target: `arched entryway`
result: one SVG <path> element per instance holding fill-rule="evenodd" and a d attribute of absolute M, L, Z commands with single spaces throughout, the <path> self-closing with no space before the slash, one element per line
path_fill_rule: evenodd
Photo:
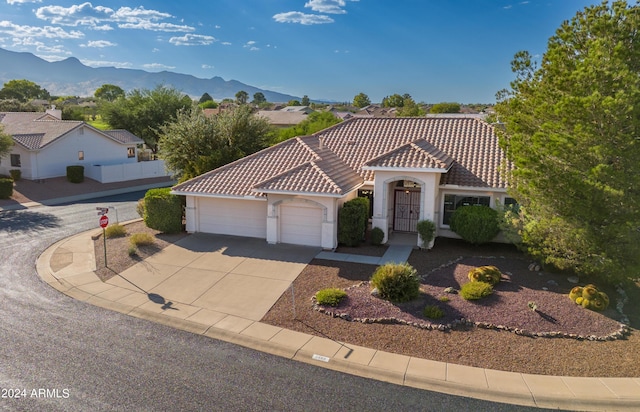
<path fill-rule="evenodd" d="M 392 230 L 400 232 L 417 232 L 417 224 L 420 219 L 422 199 L 421 194 L 421 185 L 411 180 L 398 180 L 393 188 L 392 198 L 393 204 Z"/>

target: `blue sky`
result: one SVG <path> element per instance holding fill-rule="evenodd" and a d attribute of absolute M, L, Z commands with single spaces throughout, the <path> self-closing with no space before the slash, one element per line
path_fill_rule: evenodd
<path fill-rule="evenodd" d="M 508 86 L 511 79 L 510 62 L 516 51 L 527 50 L 534 55 L 543 55 L 548 39 L 560 25 L 588 5 L 599 4 L 599 0 L 293 0 L 124 1 L 96 0 L 90 2 L 54 0 L 0 0 L 0 48 L 29 52 L 50 61 L 73 57 L 92 67 L 108 66 L 155 71 L 165 70 L 207 78 L 219 76 L 227 80 L 233 79 L 257 87 L 298 96 L 308 95 L 312 99 L 351 101 L 356 94 L 364 91 L 374 103 L 389 95 L 408 93 L 418 102 L 492 103 L 497 91 Z"/>

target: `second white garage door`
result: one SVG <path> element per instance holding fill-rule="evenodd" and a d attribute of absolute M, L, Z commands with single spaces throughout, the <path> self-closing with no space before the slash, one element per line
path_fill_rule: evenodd
<path fill-rule="evenodd" d="M 312 246 L 321 246 L 323 213 L 321 208 L 313 207 L 297 203 L 296 204 L 284 205 L 280 205 L 280 242 L 294 244 Z"/>

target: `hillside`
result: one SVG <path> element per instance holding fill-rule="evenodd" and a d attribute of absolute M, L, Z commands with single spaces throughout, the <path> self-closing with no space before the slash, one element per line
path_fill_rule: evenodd
<path fill-rule="evenodd" d="M 141 70 L 106 67 L 94 68 L 83 65 L 78 59 L 71 57 L 61 61 L 49 62 L 29 53 L 13 52 L 0 48 L 0 80 L 2 84 L 10 80 L 19 79 L 26 79 L 34 82 L 47 90 L 52 95 L 92 96 L 96 89 L 104 84 L 111 84 L 118 85 L 126 91 L 137 89 L 152 89 L 161 84 L 173 87 L 197 99 L 206 92 L 218 101 L 224 98 L 235 98 L 235 94 L 241 90 L 246 91 L 250 97 L 257 92 L 262 92 L 269 102 L 285 102 L 299 97 L 279 93 L 250 86 L 235 80 L 225 80 L 220 77 L 204 79 L 189 75 L 165 71 L 159 72 L 148 72 Z"/>

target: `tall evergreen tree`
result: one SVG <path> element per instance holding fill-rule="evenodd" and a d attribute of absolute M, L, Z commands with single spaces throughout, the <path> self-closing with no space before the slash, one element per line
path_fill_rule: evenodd
<path fill-rule="evenodd" d="M 501 143 L 514 167 L 510 176 L 513 195 L 521 205 L 520 228 L 523 245 L 531 255 L 560 269 L 570 269 L 579 274 L 596 275 L 612 280 L 638 276 L 640 266 L 640 137 L 640 6 L 628 6 L 627 1 L 604 2 L 599 5 L 587 7 L 572 19 L 563 23 L 550 40 L 539 67 L 528 52 L 517 53 L 511 66 L 516 76 L 509 90 L 498 93 L 497 113 L 505 128 L 501 135 Z"/>

